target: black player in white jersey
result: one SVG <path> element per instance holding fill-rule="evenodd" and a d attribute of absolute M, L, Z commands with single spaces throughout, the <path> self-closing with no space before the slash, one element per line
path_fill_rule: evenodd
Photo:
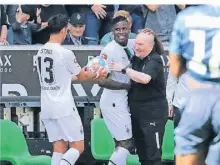
<path fill-rule="evenodd" d="M 131 119 L 130 110 L 128 104 L 128 91 L 130 79 L 127 75 L 117 72 L 111 71 L 107 79 L 103 79 L 98 82 L 100 86 L 104 87 L 103 93 L 102 93 L 100 101 L 100 106 L 103 117 L 106 124 L 116 142 L 116 148 L 111 157 L 108 165 L 126 165 L 126 160 L 130 150 L 132 146 L 132 139 L 131 141 L 132 136 Z M 100 55 L 103 56 L 103 55 L 107 56 L 107 62 L 110 63 L 117 61 L 117 62 L 121 62 L 124 66 L 128 66 L 130 63 L 130 59 L 133 55 L 133 40 L 129 40 L 128 38 L 130 31 L 129 23 L 126 17 L 120 16 L 113 18 L 113 24 L 112 31 L 114 35 L 114 40 L 112 41 L 104 47 Z"/>

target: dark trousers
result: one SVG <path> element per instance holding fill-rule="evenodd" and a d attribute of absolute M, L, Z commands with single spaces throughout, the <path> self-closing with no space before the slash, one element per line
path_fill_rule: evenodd
<path fill-rule="evenodd" d="M 162 106 L 161 108 L 155 109 L 156 106 L 152 102 L 148 103 L 140 104 L 134 104 L 130 105 L 131 114 L 132 126 L 133 135 L 135 144 L 141 165 L 162 165 L 162 144 L 165 128 L 166 120 L 166 116 L 162 115 L 165 111 L 167 112 L 169 111 L 165 108 L 168 107 L 166 100 L 165 102 L 161 102 Z M 159 117 L 153 117 L 153 113 L 156 116 L 161 116 Z"/>
<path fill-rule="evenodd" d="M 141 163 L 141 165 L 162 165 L 162 159 L 161 161 L 162 153 L 162 144 L 165 126 L 165 121 L 147 120 L 141 121 L 134 118 L 132 118 L 132 125 L 133 135 L 138 156 L 139 156 L 139 160 Z"/>

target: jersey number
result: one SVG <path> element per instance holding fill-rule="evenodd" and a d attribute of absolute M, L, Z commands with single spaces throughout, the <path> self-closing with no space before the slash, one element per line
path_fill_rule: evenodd
<path fill-rule="evenodd" d="M 48 57 L 45 57 L 43 61 L 44 63 L 48 65 L 48 66 L 44 68 L 46 73 L 47 73 L 47 76 L 43 77 L 41 77 L 41 72 L 42 74 L 41 69 L 41 57 L 38 57 L 38 64 L 41 80 L 42 83 L 42 80 L 47 83 L 50 84 L 54 82 L 53 66 L 53 59 Z"/>
<path fill-rule="evenodd" d="M 220 32 L 217 32 L 213 37 L 211 43 L 212 47 L 211 48 L 211 57 L 210 57 L 208 65 L 205 65 L 202 60 L 206 59 L 205 54 L 205 47 L 207 43 L 205 43 L 206 39 L 206 35 L 205 31 L 201 30 L 191 30 L 190 33 L 190 40 L 194 42 L 194 54 L 191 62 L 189 62 L 189 68 L 195 71 L 200 74 L 206 74 L 207 72 L 211 72 L 210 73 L 211 78 L 215 78 L 220 76 L 220 68 L 219 70 L 220 64 L 220 49 L 219 45 L 220 41 Z"/>

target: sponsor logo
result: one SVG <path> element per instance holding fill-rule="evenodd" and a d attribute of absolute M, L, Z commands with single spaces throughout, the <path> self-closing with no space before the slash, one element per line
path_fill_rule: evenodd
<path fill-rule="evenodd" d="M 5 72 L 3 73 L 8 73 L 12 72 L 12 66 L 11 59 L 12 55 L 2 55 L 4 56 L 0 56 L 0 72 L 2 73 Z"/>

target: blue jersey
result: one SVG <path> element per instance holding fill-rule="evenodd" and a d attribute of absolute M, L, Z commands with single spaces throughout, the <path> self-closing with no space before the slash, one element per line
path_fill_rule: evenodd
<path fill-rule="evenodd" d="M 170 45 L 169 51 L 173 54 L 177 54 L 182 56 L 186 61 L 186 66 L 188 71 L 192 76 L 200 81 L 207 81 L 211 82 L 220 83 L 220 6 L 202 5 L 198 6 L 190 7 L 181 12 L 177 17 L 175 22 Z"/>

